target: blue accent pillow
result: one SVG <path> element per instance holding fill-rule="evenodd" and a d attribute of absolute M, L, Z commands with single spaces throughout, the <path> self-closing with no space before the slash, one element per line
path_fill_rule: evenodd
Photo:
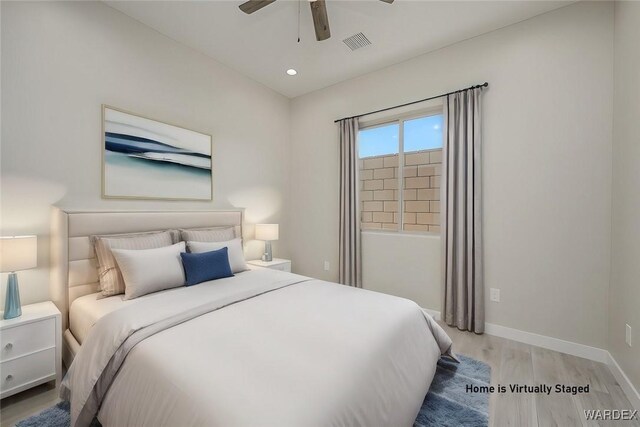
<path fill-rule="evenodd" d="M 234 276 L 231 269 L 228 256 L 228 247 L 224 248 L 208 252 L 198 253 L 181 253 L 182 262 L 184 267 L 186 279 L 186 286 L 196 285 L 202 282 Z"/>

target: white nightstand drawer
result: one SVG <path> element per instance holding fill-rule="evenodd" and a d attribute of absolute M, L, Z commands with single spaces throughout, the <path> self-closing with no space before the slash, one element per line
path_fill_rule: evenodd
<path fill-rule="evenodd" d="M 55 331 L 56 323 L 54 318 L 47 319 L 33 322 L 9 328 L 3 329 L 0 333 L 0 361 L 5 361 L 32 353 L 39 350 L 56 346 L 56 338 Z"/>
<path fill-rule="evenodd" d="M 56 348 L 51 348 L 33 354 L 8 361 L 0 363 L 1 381 L 0 386 L 0 390 L 3 394 L 11 389 L 18 388 L 48 377 L 55 380 L 56 372 Z"/>
<path fill-rule="evenodd" d="M 291 266 L 292 264 L 290 260 L 275 258 L 271 261 L 254 260 L 246 261 L 250 266 L 260 268 L 264 268 L 286 272 L 291 272 Z"/>
<path fill-rule="evenodd" d="M 285 263 L 281 264 L 275 265 L 269 268 L 276 270 L 287 272 L 291 272 L 291 264 L 289 263 Z"/>

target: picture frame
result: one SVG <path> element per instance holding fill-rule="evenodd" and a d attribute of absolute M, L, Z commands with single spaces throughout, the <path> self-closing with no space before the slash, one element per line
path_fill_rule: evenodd
<path fill-rule="evenodd" d="M 102 199 L 113 199 L 213 201 L 213 141 L 211 135 L 147 117 L 111 106 L 102 104 Z"/>

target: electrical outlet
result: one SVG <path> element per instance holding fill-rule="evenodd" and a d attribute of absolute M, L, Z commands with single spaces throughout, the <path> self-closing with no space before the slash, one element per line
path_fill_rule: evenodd
<path fill-rule="evenodd" d="M 500 302 L 500 289 L 496 288 L 490 288 L 490 300 L 494 302 Z"/>
<path fill-rule="evenodd" d="M 626 324 L 625 333 L 625 340 L 626 344 L 630 347 L 632 347 L 632 329 L 630 325 L 628 324 Z"/>
<path fill-rule="evenodd" d="M 328 261 L 324 261 L 324 271 L 329 271 L 330 269 L 330 262 Z"/>

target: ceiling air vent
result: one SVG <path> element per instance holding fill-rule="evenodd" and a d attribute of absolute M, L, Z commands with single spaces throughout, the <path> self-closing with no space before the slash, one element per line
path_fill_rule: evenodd
<path fill-rule="evenodd" d="M 372 44 L 368 38 L 361 32 L 342 40 L 353 52 L 358 49 Z"/>

